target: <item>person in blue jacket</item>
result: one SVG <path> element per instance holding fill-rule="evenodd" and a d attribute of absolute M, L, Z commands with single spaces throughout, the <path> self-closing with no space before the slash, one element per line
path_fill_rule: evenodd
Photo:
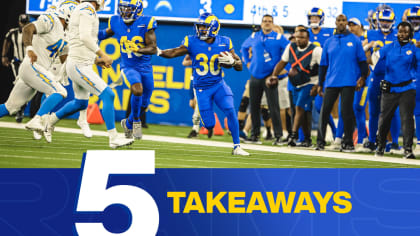
<path fill-rule="evenodd" d="M 327 39 L 324 45 L 319 70 L 319 81 L 318 94 L 324 98 L 322 104 L 318 128 L 317 146 L 315 150 L 324 150 L 325 144 L 325 136 L 328 119 L 334 104 L 338 96 L 341 95 L 341 103 L 344 128 L 344 134 L 341 151 L 348 152 L 354 151 L 354 147 L 352 139 L 354 115 L 353 108 L 354 92 L 359 90 L 365 86 L 365 82 L 368 72 L 368 67 L 362 44 L 359 38 L 346 29 L 348 23 L 347 18 L 344 14 L 339 14 L 336 19 L 336 31 L 332 38 Z"/>
<path fill-rule="evenodd" d="M 414 79 L 418 79 L 419 75 L 418 71 L 420 67 L 420 51 L 411 40 L 413 38 L 414 30 L 410 23 L 406 22 L 401 22 L 397 27 L 398 31 L 397 36 L 397 40 L 383 47 L 372 56 L 373 64 L 384 63 L 385 67 L 385 76 L 381 83 L 382 96 L 381 99 L 381 111 L 379 119 L 379 123 L 377 139 L 378 146 L 375 155 L 383 157 L 386 143 L 386 137 L 391 125 L 391 120 L 394 113 L 399 105 L 403 136 L 404 158 L 411 159 L 415 159 L 412 149 L 414 130 L 414 121 L 413 117 L 415 105 L 416 91 Z M 417 74 L 412 72 L 417 70 Z M 375 68 L 375 70 L 383 68 Z"/>
<path fill-rule="evenodd" d="M 266 93 L 267 101 L 274 131 L 275 138 L 273 145 L 281 145 L 282 127 L 280 117 L 280 113 L 278 93 L 278 80 L 270 80 L 271 75 L 276 65 L 280 60 L 283 53 L 289 42 L 282 34 L 273 31 L 273 17 L 270 15 L 263 15 L 261 26 L 261 31 L 252 34 L 253 40 L 250 40 L 246 47 L 241 49 L 242 52 L 247 52 L 250 47 L 252 51 L 252 55 L 249 68 L 251 75 L 249 87 L 250 91 L 250 105 L 252 125 L 250 142 L 259 143 L 261 122 L 260 117 L 260 111 L 261 99 L 264 91 Z M 250 58 L 246 55 L 243 55 L 244 58 Z"/>

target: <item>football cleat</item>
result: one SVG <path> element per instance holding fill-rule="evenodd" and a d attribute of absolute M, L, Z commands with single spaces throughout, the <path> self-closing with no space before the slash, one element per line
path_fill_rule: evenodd
<path fill-rule="evenodd" d="M 240 147 L 237 147 L 233 149 L 232 154 L 233 155 L 237 155 L 247 156 L 251 155 Z"/>
<path fill-rule="evenodd" d="M 121 126 L 124 130 L 125 137 L 129 139 L 132 139 L 133 137 L 133 130 L 128 128 L 126 124 L 127 120 L 128 119 L 124 119 L 122 120 L 121 121 Z"/>
<path fill-rule="evenodd" d="M 86 122 L 88 121 L 82 121 L 78 120 L 77 123 L 77 125 L 81 128 L 83 135 L 87 138 L 91 138 L 93 135 L 88 123 Z"/>
<path fill-rule="evenodd" d="M 115 135 L 114 137 L 110 137 L 109 142 L 109 146 L 114 149 L 120 147 L 131 145 L 134 141 L 133 139 L 129 139 L 124 137 L 120 137 L 119 135 Z"/>
<path fill-rule="evenodd" d="M 142 125 L 140 121 L 138 122 L 133 122 L 133 128 L 132 132 L 133 136 L 136 140 L 140 140 L 142 137 Z"/>
<path fill-rule="evenodd" d="M 190 138 L 198 138 L 198 134 L 195 130 L 191 130 L 191 131 L 187 137 Z"/>
<path fill-rule="evenodd" d="M 35 117 L 31 119 L 28 123 L 25 124 L 25 128 L 29 130 L 43 132 L 45 129 L 45 125 L 43 125 L 41 118 L 39 115 L 36 115 Z"/>
<path fill-rule="evenodd" d="M 33 131 L 33 136 L 35 140 L 39 140 L 42 139 L 42 133 L 41 133 L 38 131 Z"/>

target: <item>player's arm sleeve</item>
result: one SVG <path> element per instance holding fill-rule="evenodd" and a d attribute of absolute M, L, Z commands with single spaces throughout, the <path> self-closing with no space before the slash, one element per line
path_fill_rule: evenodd
<path fill-rule="evenodd" d="M 55 24 L 53 17 L 50 15 L 46 14 L 44 15 L 40 15 L 37 20 L 33 22 L 34 27 L 35 26 L 37 35 L 38 34 L 41 34 L 50 32 L 54 26 L 54 22 Z"/>
<path fill-rule="evenodd" d="M 181 45 L 185 47 L 189 52 L 190 50 L 189 44 L 190 40 L 189 36 L 185 36 L 185 37 L 182 42 Z"/>
<path fill-rule="evenodd" d="M 149 22 L 147 27 L 147 31 L 154 30 L 157 28 L 157 23 L 154 17 L 151 17 L 150 21 Z"/>
<path fill-rule="evenodd" d="M 329 44 L 325 43 L 324 47 L 324 51 L 323 49 L 322 52 L 319 69 L 319 80 L 318 82 L 320 86 L 323 86 L 323 84 L 325 80 L 328 68 L 329 63 L 328 60 L 328 54 L 326 48 L 327 50 L 328 45 Z"/>
<path fill-rule="evenodd" d="M 80 18 L 79 31 L 80 39 L 87 48 L 95 53 L 100 49 L 98 45 L 97 46 L 96 38 L 92 37 L 91 33 L 93 29 L 94 20 L 92 15 L 82 13 L 81 15 L 80 13 Z"/>

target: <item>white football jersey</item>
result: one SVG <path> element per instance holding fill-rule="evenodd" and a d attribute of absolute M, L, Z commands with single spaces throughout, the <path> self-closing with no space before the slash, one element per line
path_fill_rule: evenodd
<path fill-rule="evenodd" d="M 70 19 L 68 36 L 69 42 L 69 52 L 68 56 L 74 61 L 78 63 L 87 64 L 93 64 L 96 57 L 96 53 L 99 49 L 98 40 L 99 20 L 93 5 L 88 2 L 81 2 L 76 8 L 73 12 Z"/>
<path fill-rule="evenodd" d="M 67 51 L 65 50 L 67 43 L 64 38 L 64 29 L 62 24 L 59 18 L 54 14 L 44 14 L 39 16 L 37 20 L 33 24 L 35 25 L 37 33 L 33 35 L 32 45 L 35 52 L 38 57 L 37 59 L 37 63 L 46 69 L 50 68 L 51 65 L 58 56 Z"/>

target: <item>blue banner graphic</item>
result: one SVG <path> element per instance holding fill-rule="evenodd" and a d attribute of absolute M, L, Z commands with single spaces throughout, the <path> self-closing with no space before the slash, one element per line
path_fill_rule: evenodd
<path fill-rule="evenodd" d="M 420 174 L 419 169 L 156 169 L 155 174 L 133 175 L 110 175 L 106 182 L 106 191 L 115 187 L 128 186 L 144 190 L 143 194 L 150 195 L 156 203 L 159 213 L 157 235 L 167 236 L 212 235 L 224 236 L 229 235 L 253 236 L 258 235 L 343 235 L 370 235 L 420 235 L 420 228 L 418 220 L 420 216 L 419 188 Z M 0 231 L 2 235 L 13 236 L 41 235 L 46 236 L 74 236 L 79 235 L 74 223 L 102 223 L 107 232 L 122 233 L 139 222 L 131 222 L 135 214 L 131 209 L 123 204 L 110 205 L 102 212 L 81 213 L 76 211 L 76 207 L 80 202 L 79 190 L 82 179 L 86 178 L 86 171 L 82 174 L 80 169 L 0 169 Z M 105 199 L 105 194 L 95 200 L 101 203 Z"/>

